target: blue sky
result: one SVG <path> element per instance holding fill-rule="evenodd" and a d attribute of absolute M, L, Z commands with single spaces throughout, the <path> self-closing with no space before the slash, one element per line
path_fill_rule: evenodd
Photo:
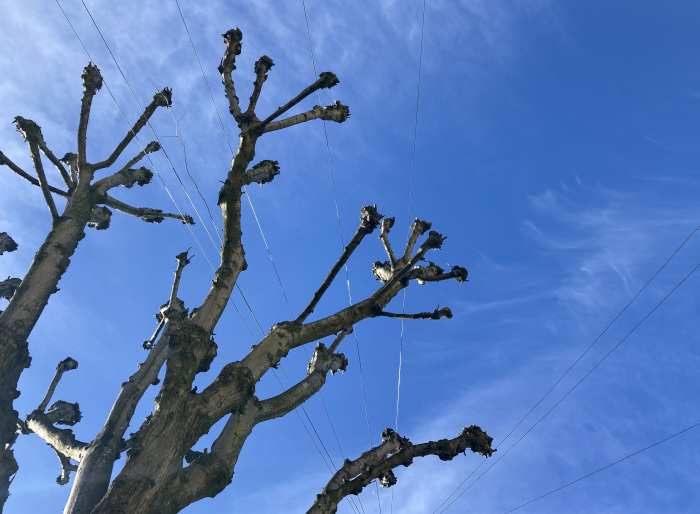
<path fill-rule="evenodd" d="M 405 323 L 399 432 L 415 441 L 456 436 L 464 425 L 479 424 L 499 443 L 589 345 L 700 222 L 700 56 L 700 6 L 695 2 L 431 0 L 427 4 L 412 212 L 449 237 L 434 262 L 468 267 L 470 283 L 408 288 L 407 312 L 452 307 L 453 320 Z M 693 275 L 549 416 L 447 511 L 502 513 L 699 422 L 698 277 Z M 22 377 L 17 407 L 24 416 L 40 403 L 57 363 L 68 355 L 80 361 L 79 369 L 65 376 L 55 397 L 80 403 L 85 419 L 74 428 L 79 439 L 93 439 L 121 385 L 144 357 L 141 345 L 155 329 L 153 315 L 169 294 L 175 255 L 192 245 L 195 258 L 184 274 L 180 296 L 190 308 L 203 299 L 213 273 L 189 231 L 176 221 L 152 226 L 116 212 L 108 232 L 89 231 L 31 338 L 32 367 Z M 396 247 L 405 241 L 410 185 L 422 1 L 306 2 L 318 71 L 332 70 L 342 83 L 321 97 L 325 104 L 339 98 L 353 114 L 344 125 L 327 125 L 341 223 L 346 241 L 355 230 L 361 205 L 376 203 L 381 214 L 398 217 L 392 236 Z M 88 6 L 142 105 L 163 85 L 174 88 L 172 115 L 164 110 L 154 117 L 154 128 L 215 240 L 214 228 L 187 170 L 180 138 L 186 147 L 188 168 L 217 220 L 216 196 L 231 156 L 174 0 L 108 2 L 88 0 Z M 249 190 L 294 314 L 299 313 L 340 252 L 340 239 L 322 124 L 309 123 L 263 137 L 256 157 L 279 160 L 282 173 L 272 184 Z M 0 149 L 27 170 L 31 167 L 26 146 L 10 122 L 17 114 L 36 121 L 56 155 L 75 150 L 82 70 L 88 59 L 55 3 L 28 0 L 2 8 L 0 110 Z M 250 95 L 254 61 L 264 53 L 275 61 L 258 106 L 269 113 L 314 80 L 301 1 L 243 1 L 180 3 L 230 139 L 236 136 L 216 70 L 223 48 L 220 34 L 236 26 L 244 32 L 243 50 L 234 76 L 241 99 Z M 517 512 L 696 512 L 699 504 L 698 428 Z M 295 414 L 257 427 L 240 459 L 232 485 L 216 498 L 193 505 L 186 512 L 303 512 L 331 476 Z M 359 344 L 373 440 L 395 423 L 400 321 L 368 320 L 341 347 L 350 360 L 348 373 L 331 377 L 322 392 L 345 456 L 356 457 L 369 446 L 356 351 Z M 505 451 L 612 348 L 697 264 L 700 246 L 697 234 L 495 455 Z M 39 191 L 4 169 L 0 197 L 0 231 L 11 232 L 21 249 L 0 259 L 1 275 L 22 276 L 49 228 L 49 216 Z M 482 462 L 471 455 L 445 464 L 429 457 L 398 471 L 392 502 L 397 513 L 431 513 Z M 53 452 L 36 437 L 21 437 L 15 448 L 21 467 L 5 512 L 56 512 L 70 491 L 53 483 L 60 470 Z M 244 207 L 244 239 L 249 267 L 239 283 L 263 330 L 290 315 L 251 209 Z M 63 0 L 63 6 L 130 122 L 141 113 L 79 0 Z M 226 362 L 241 357 L 261 333 L 238 292 L 233 297 L 253 336 L 231 307 L 215 332 L 221 355 L 202 383 Z M 125 121 L 104 87 L 93 105 L 88 151 L 94 161 L 104 157 L 125 133 Z M 380 243 L 373 236 L 355 253 L 348 269 L 353 299 L 363 299 L 376 288 L 370 264 L 385 257 Z M 119 198 L 142 206 L 175 209 L 159 179 L 148 186 L 121 192 Z M 306 408 L 335 463 L 342 461 L 322 405 L 316 397 Z M 162 151 L 152 161 L 182 210 L 196 215 Z M 318 310 L 319 316 L 347 305 L 347 285 L 340 278 Z M 304 376 L 307 359 L 299 351 L 282 363 L 291 380 Z M 200 221 L 193 231 L 212 262 L 217 253 Z M 276 394 L 280 385 L 268 376 L 257 389 L 260 396 Z M 375 491 L 361 495 L 365 512 L 379 512 Z M 135 429 L 152 409 L 153 390 L 134 421 Z M 390 512 L 391 493 L 380 489 L 382 512 Z M 144 129 L 141 141 L 155 139 Z"/>

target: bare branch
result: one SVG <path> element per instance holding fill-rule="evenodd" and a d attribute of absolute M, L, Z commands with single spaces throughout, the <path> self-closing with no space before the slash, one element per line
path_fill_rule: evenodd
<path fill-rule="evenodd" d="M 416 265 L 409 274 L 409 279 L 416 279 L 419 284 L 423 285 L 427 282 L 436 282 L 446 280 L 453 278 L 460 283 L 467 281 L 468 272 L 465 267 L 458 266 L 454 266 L 450 272 L 445 273 L 443 269 L 431 261 L 429 261 L 429 266 Z"/>
<path fill-rule="evenodd" d="M 20 278 L 13 278 L 9 277 L 0 283 L 0 298 L 4 298 L 9 301 L 13 296 L 17 288 L 18 288 L 22 281 Z"/>
<path fill-rule="evenodd" d="M 333 476 L 307 513 L 308 514 L 335 513 L 340 501 L 348 495 L 357 495 L 375 479 L 380 479 L 380 483 L 384 488 L 396 484 L 396 478 L 391 470 L 400 466 L 409 466 L 415 458 L 430 455 L 437 455 L 442 461 L 448 461 L 469 449 L 473 452 L 488 457 L 495 451 L 491 447 L 492 439 L 476 425 L 464 429 L 458 437 L 449 440 L 445 439 L 415 445 L 387 427 L 382 434 L 382 443 L 368 451 L 354 461 L 346 460 L 343 465 Z"/>
<path fill-rule="evenodd" d="M 279 170 L 278 161 L 264 160 L 253 166 L 252 169 L 246 171 L 243 179 L 245 186 L 255 182 L 261 185 L 271 182 L 275 176 L 279 175 Z"/>
<path fill-rule="evenodd" d="M 8 158 L 4 153 L 0 151 L 0 165 L 5 165 L 17 174 L 37 187 L 42 187 L 39 181 L 23 170 Z M 67 198 L 70 196 L 68 192 L 59 189 L 49 185 L 49 190 L 54 193 Z"/>
<path fill-rule="evenodd" d="M 17 129 L 24 138 L 28 144 L 33 163 L 44 197 L 55 224 L 59 217 L 44 171 L 39 148 L 43 138 L 40 127 L 34 121 L 18 116 L 14 120 L 17 126 Z"/>
<path fill-rule="evenodd" d="M 81 108 L 78 132 L 78 167 L 84 174 L 87 163 L 86 152 L 86 136 L 91 106 L 93 98 L 102 87 L 102 77 L 98 68 L 90 62 L 84 69 L 82 76 L 84 90 L 81 104 Z"/>
<path fill-rule="evenodd" d="M 263 55 L 255 64 L 256 79 L 254 82 L 254 89 L 250 99 L 248 108 L 245 115 L 251 119 L 254 115 L 254 111 L 262 89 L 263 84 L 267 78 L 267 73 L 274 64 L 271 58 L 265 55 Z"/>
<path fill-rule="evenodd" d="M 68 357 L 60 362 L 57 367 L 55 375 L 43 400 L 37 408 L 38 411 L 44 412 L 49 403 L 62 376 L 66 372 L 78 368 L 78 362 L 70 357 Z"/>
<path fill-rule="evenodd" d="M 274 113 L 269 116 L 261 123 L 260 128 L 263 128 L 304 99 L 319 89 L 326 88 L 330 89 L 339 83 L 339 79 L 331 72 L 322 72 L 317 80 L 288 102 L 283 106 L 278 108 Z"/>
<path fill-rule="evenodd" d="M 286 128 L 298 124 L 315 119 L 319 119 L 341 123 L 348 119 L 350 115 L 348 106 L 342 104 L 336 100 L 333 105 L 323 107 L 315 105 L 312 110 L 292 116 L 288 118 L 274 122 L 269 123 L 264 129 L 264 133 Z"/>
<path fill-rule="evenodd" d="M 77 440 L 71 429 L 59 429 L 54 426 L 47 414 L 37 410 L 33 412 L 27 417 L 26 424 L 27 429 L 40 437 L 57 451 L 68 457 L 80 462 L 89 446 L 85 443 Z"/>
<path fill-rule="evenodd" d="M 16 251 L 18 247 L 17 243 L 13 240 L 11 236 L 5 232 L 0 232 L 0 255 L 6 252 L 11 252 Z"/>
<path fill-rule="evenodd" d="M 239 100 L 236 94 L 235 86 L 231 75 L 232 71 L 236 69 L 235 62 L 236 56 L 240 55 L 241 49 L 242 32 L 237 28 L 228 31 L 222 35 L 226 48 L 223 58 L 218 68 L 222 78 L 225 89 L 225 94 L 229 103 L 229 111 L 242 129 L 243 117 L 239 104 Z"/>
<path fill-rule="evenodd" d="M 161 150 L 161 146 L 158 142 L 152 141 L 140 152 L 125 165 L 122 169 L 115 173 L 98 181 L 92 188 L 100 195 L 115 187 L 122 186 L 130 188 L 135 184 L 141 186 L 149 184 L 154 174 L 144 167 L 136 169 L 132 169 L 145 155 Z"/>
<path fill-rule="evenodd" d="M 174 273 L 175 277 L 172 288 L 169 303 L 170 306 L 174 306 L 173 305 L 177 299 L 177 295 L 182 274 L 184 267 L 190 263 L 192 258 L 188 256 L 189 249 L 181 253 L 176 256 L 176 260 L 178 264 L 176 269 Z"/>
<path fill-rule="evenodd" d="M 121 212 L 140 218 L 145 221 L 151 223 L 158 223 L 162 222 L 164 218 L 170 218 L 177 219 L 186 224 L 194 225 L 195 223 L 191 216 L 184 214 L 178 214 L 166 213 L 158 209 L 153 209 L 144 207 L 140 208 L 131 206 L 105 194 L 101 202 L 105 205 L 113 208 Z"/>
<path fill-rule="evenodd" d="M 403 258 L 405 262 L 410 259 L 415 245 L 419 237 L 431 228 L 432 224 L 430 222 L 422 221 L 415 217 L 414 223 L 411 228 L 411 233 L 408 240 Z"/>
<path fill-rule="evenodd" d="M 393 251 L 388 237 L 389 233 L 395 222 L 395 218 L 393 217 L 382 219 L 380 235 L 379 237 L 382 242 L 386 252 L 390 260 L 391 271 L 393 271 L 397 262 L 396 258 Z"/>
<path fill-rule="evenodd" d="M 67 152 L 60 160 L 62 163 L 68 165 L 70 171 L 71 179 L 76 185 L 78 182 L 78 157 L 76 153 Z"/>
<path fill-rule="evenodd" d="M 105 193 L 109 190 L 116 187 L 121 186 L 129 188 L 136 184 L 142 186 L 149 184 L 154 174 L 145 167 L 135 169 L 126 167 L 117 172 L 98 181 L 93 187 L 93 189 L 97 195 L 101 195 Z"/>
<path fill-rule="evenodd" d="M 303 322 L 313 311 L 325 292 L 330 286 L 340 270 L 345 264 L 366 235 L 372 233 L 377 227 L 382 216 L 377 210 L 376 205 L 363 207 L 361 211 L 361 222 L 355 234 L 349 243 L 345 248 L 341 256 L 332 268 L 319 288 L 314 294 L 311 300 L 307 306 L 297 318 L 295 322 Z"/>
<path fill-rule="evenodd" d="M 167 87 L 156 93 L 137 121 L 114 150 L 110 157 L 103 161 L 91 166 L 93 170 L 97 170 L 109 167 L 116 161 L 127 146 L 147 123 L 158 107 L 170 107 L 172 104 L 172 90 Z M 146 154 L 160 149 L 160 145 L 155 146 L 151 143 L 135 158 L 131 162 L 137 162 Z"/>
<path fill-rule="evenodd" d="M 72 180 L 70 176 L 61 162 L 53 153 L 47 146 L 43 138 L 39 143 L 39 147 L 44 154 L 54 165 L 59 172 L 67 187 L 69 191 L 75 187 L 75 184 Z"/>
<path fill-rule="evenodd" d="M 437 309 L 431 313 L 429 312 L 425 312 L 413 314 L 397 313 L 393 313 L 382 311 L 378 312 L 375 316 L 380 316 L 401 319 L 425 319 L 438 320 L 444 317 L 449 319 L 453 317 L 451 310 L 446 307 L 441 309 Z"/>
<path fill-rule="evenodd" d="M 283 416 L 303 404 L 324 386 L 328 372 L 345 371 L 347 367 L 348 361 L 343 354 L 336 354 L 326 348 L 324 344 L 319 341 L 308 365 L 307 377 L 277 396 L 261 401 L 256 419 L 257 423 Z"/>
<path fill-rule="evenodd" d="M 78 466 L 70 462 L 70 458 L 54 448 L 53 449 L 59 459 L 61 466 L 61 474 L 57 477 L 56 482 L 62 486 L 66 484 L 70 481 L 70 472 L 78 470 Z"/>
<path fill-rule="evenodd" d="M 340 331 L 336 337 L 334 341 L 329 348 L 330 353 L 335 351 L 346 336 L 353 332 L 353 328 L 350 326 Z"/>

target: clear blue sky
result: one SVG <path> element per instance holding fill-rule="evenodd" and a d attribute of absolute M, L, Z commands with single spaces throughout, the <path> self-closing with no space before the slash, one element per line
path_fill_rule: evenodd
<path fill-rule="evenodd" d="M 427 1 L 412 211 L 448 237 L 442 251 L 429 257 L 442 266 L 458 264 L 469 268 L 470 283 L 409 287 L 406 306 L 408 312 L 451 306 L 454 319 L 405 323 L 399 432 L 416 442 L 457 435 L 463 426 L 480 425 L 499 443 L 590 344 L 700 221 L 700 6 L 696 1 Z M 502 513 L 700 421 L 699 276 L 692 276 L 557 408 L 447 511 Z M 65 376 L 55 398 L 80 402 L 85 419 L 74 428 L 78 439 L 93 439 L 121 385 L 144 357 L 141 345 L 156 327 L 153 315 L 169 294 L 175 255 L 192 245 L 195 258 L 184 274 L 180 297 L 192 308 L 203 298 L 213 274 L 189 230 L 173 220 L 154 226 L 115 212 L 109 231 L 88 233 L 30 341 L 33 365 L 22 377 L 17 407 L 24 416 L 40 403 L 57 363 L 68 355 L 80 361 L 79 369 Z M 326 104 L 337 98 L 350 106 L 352 117 L 342 125 L 327 125 L 341 223 L 346 240 L 355 232 L 360 206 L 376 202 L 381 213 L 397 217 L 393 244 L 406 241 L 422 2 L 389 0 L 348 2 L 306 0 L 318 71 L 335 71 L 342 83 L 321 97 Z M 215 240 L 208 212 L 187 173 L 178 134 L 187 149 L 187 164 L 220 227 L 216 198 L 231 155 L 174 1 L 86 1 L 142 105 L 163 85 L 174 88 L 172 115 L 164 110 L 155 116 L 154 128 Z M 3 5 L 0 38 L 0 149 L 25 168 L 31 168 L 26 146 L 10 122 L 17 114 L 37 121 L 55 154 L 74 151 L 85 54 L 55 2 L 26 1 Z M 316 121 L 266 136 L 259 144 L 256 158 L 279 160 L 282 173 L 272 184 L 249 190 L 294 314 L 300 311 L 339 254 L 340 241 L 322 124 Z M 246 1 L 182 2 L 183 11 L 230 138 L 237 138 L 216 69 L 223 50 L 220 34 L 237 26 L 244 32 L 243 49 L 235 75 L 240 99 L 250 96 L 254 61 L 264 53 L 274 59 L 258 112 L 270 112 L 314 80 L 301 1 Z M 700 427 L 520 510 L 541 513 L 691 513 L 700 509 Z M 186 512 L 304 512 L 330 475 L 295 414 L 257 427 L 238 464 L 232 485 L 223 494 L 190 507 Z M 553 392 L 499 449 L 501 455 L 670 291 L 699 262 L 700 236 L 695 236 Z M 395 423 L 400 321 L 373 319 L 357 327 L 372 438 Z M 0 231 L 11 232 L 21 249 L 0 259 L 0 275 L 22 276 L 49 228 L 49 216 L 39 191 L 3 168 L 0 191 Z M 429 457 L 399 471 L 393 498 L 396 513 L 432 513 L 482 460 L 470 454 L 446 464 Z M 21 437 L 15 448 L 21 467 L 5 512 L 57 513 L 70 491 L 54 484 L 60 464 L 38 437 Z M 345 455 L 354 458 L 369 447 L 355 338 L 349 337 L 341 348 L 350 359 L 349 372 L 329 378 L 323 396 Z M 250 207 L 244 206 L 244 238 L 249 266 L 239 283 L 263 329 L 290 316 Z M 79 0 L 63 0 L 64 7 L 129 121 L 141 113 Z M 125 123 L 105 87 L 93 103 L 88 152 L 93 161 L 103 158 L 125 134 Z M 232 307 L 216 331 L 220 354 L 213 371 L 244 354 L 254 340 Z M 353 299 L 363 299 L 376 288 L 370 264 L 385 257 L 380 243 L 372 236 L 353 257 L 349 270 Z M 136 205 L 175 209 L 159 179 L 149 186 L 119 192 L 119 197 Z M 306 409 L 337 464 L 341 456 L 320 401 L 314 398 Z M 162 151 L 154 165 L 183 211 L 196 215 Z M 347 288 L 342 277 L 322 304 L 319 316 L 347 305 Z M 299 351 L 282 364 L 292 380 L 305 374 L 306 358 Z M 194 231 L 212 263 L 217 253 L 199 219 Z M 233 298 L 257 341 L 261 333 L 238 292 Z M 260 397 L 280 392 L 274 377 L 267 377 L 258 389 Z M 361 495 L 365 513 L 379 512 L 375 492 Z M 151 410 L 155 387 L 134 421 L 136 428 Z M 390 512 L 391 494 L 381 489 L 382 512 Z M 144 144 L 154 136 L 144 129 Z"/>

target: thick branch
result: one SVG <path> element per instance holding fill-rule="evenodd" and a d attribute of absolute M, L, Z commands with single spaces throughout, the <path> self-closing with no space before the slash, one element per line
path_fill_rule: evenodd
<path fill-rule="evenodd" d="M 147 123 L 158 107 L 170 107 L 172 104 L 172 90 L 168 88 L 164 89 L 156 93 L 137 121 L 117 146 L 109 158 L 92 166 L 92 169 L 97 170 L 109 167 L 116 161 L 127 146 Z M 147 153 L 160 149 L 160 144 L 156 148 L 152 142 L 135 158 L 131 160 L 137 162 Z"/>
<path fill-rule="evenodd" d="M 91 106 L 93 98 L 102 87 L 102 77 L 98 68 L 91 63 L 84 68 L 82 76 L 84 90 L 82 99 L 79 125 L 78 132 L 78 167 L 84 174 L 87 163 L 86 152 L 86 136 Z"/>
<path fill-rule="evenodd" d="M 309 363 L 307 377 L 282 393 L 260 402 L 256 423 L 284 416 L 304 403 L 321 389 L 325 383 L 328 372 L 345 371 L 347 367 L 348 361 L 343 354 L 335 354 L 319 342 Z"/>
<path fill-rule="evenodd" d="M 343 465 L 332 477 L 307 514 L 320 514 L 335 513 L 341 500 L 350 494 L 357 495 L 375 479 L 379 479 L 382 486 L 387 488 L 397 482 L 392 470 L 399 466 L 410 466 L 414 458 L 430 455 L 436 455 L 443 461 L 451 460 L 468 449 L 475 453 L 488 457 L 492 455 L 491 438 L 477 426 L 473 425 L 464 429 L 458 437 L 449 440 L 445 439 L 415 445 L 387 427 L 382 434 L 382 444 L 364 453 L 354 461 L 346 460 Z"/>
<path fill-rule="evenodd" d="M 40 150 L 40 143 L 43 142 L 43 138 L 40 127 L 33 121 L 17 116 L 14 120 L 20 133 L 25 139 L 29 146 L 31 156 L 41 189 L 50 212 L 55 223 L 59 216 L 46 178 L 41 159 Z"/>
<path fill-rule="evenodd" d="M 225 53 L 218 68 L 222 78 L 225 89 L 225 94 L 229 103 L 229 111 L 242 129 L 243 117 L 239 104 L 239 100 L 236 94 L 235 86 L 231 75 L 232 71 L 236 69 L 235 62 L 236 56 L 240 55 L 241 49 L 242 32 L 237 28 L 228 31 L 222 35 L 226 48 Z"/>
<path fill-rule="evenodd" d="M 304 99 L 319 89 L 326 88 L 330 89 L 339 83 L 339 79 L 331 72 L 322 72 L 317 80 L 311 85 L 306 88 L 283 106 L 278 108 L 274 113 L 269 116 L 261 123 L 260 128 L 263 128 Z"/>
<path fill-rule="evenodd" d="M 5 232 L 0 232 L 0 255 L 6 252 L 11 252 L 16 251 L 18 247 L 17 243 L 13 240 L 11 236 Z"/>
<path fill-rule="evenodd" d="M 315 119 L 319 119 L 341 123 L 348 119 L 350 115 L 348 106 L 343 105 L 339 101 L 335 101 L 333 105 L 324 107 L 316 105 L 312 110 L 292 116 L 288 118 L 274 122 L 272 122 L 265 126 L 264 133 L 286 128 L 298 124 Z"/>
<path fill-rule="evenodd" d="M 423 319 L 438 320 L 442 318 L 452 318 L 452 311 L 446 307 L 441 309 L 437 309 L 431 313 L 432 312 L 424 312 L 412 314 L 398 313 L 393 313 L 381 311 L 375 315 L 380 316 L 401 319 Z"/>
<path fill-rule="evenodd" d="M 307 306 L 298 317 L 295 321 L 300 323 L 304 321 L 314 310 L 316 306 L 339 272 L 366 235 L 372 233 L 377 227 L 382 216 L 377 212 L 376 205 L 363 207 L 361 214 L 361 223 L 353 237 L 349 243 L 345 248 L 339 259 L 331 269 L 326 278 L 318 289 L 314 294 L 311 300 Z"/>
<path fill-rule="evenodd" d="M 252 118 L 254 115 L 255 108 L 261 92 L 263 84 L 267 78 L 267 73 L 274 64 L 271 58 L 265 55 L 263 55 L 255 64 L 256 79 L 254 82 L 254 89 L 250 99 L 248 108 L 245 113 L 247 117 Z"/>
<path fill-rule="evenodd" d="M 177 332 L 185 313 L 177 296 L 182 271 L 189 261 L 186 251 L 176 256 L 177 266 L 170 299 L 161 309 L 162 318 L 166 322 L 161 336 L 137 371 L 124 383 L 101 432 L 91 444 L 79 469 L 65 511 L 70 512 L 90 512 L 99 501 L 108 489 L 113 466 L 125 433 L 129 426 L 136 408 L 144 393 L 150 385 L 157 383 L 160 370 L 172 353 L 171 332 Z"/>
<path fill-rule="evenodd" d="M 144 221 L 151 223 L 158 223 L 162 222 L 164 218 L 170 218 L 177 219 L 186 224 L 194 225 L 195 223 L 191 216 L 184 214 L 178 214 L 166 213 L 158 209 L 153 209 L 144 207 L 140 208 L 131 206 L 105 194 L 101 202 L 105 205 L 113 208 L 121 212 L 140 218 Z"/>
<path fill-rule="evenodd" d="M 261 185 L 271 182 L 280 172 L 279 170 L 278 161 L 264 160 L 255 165 L 249 170 L 246 171 L 244 177 L 244 184 L 248 185 L 254 182 L 258 183 Z"/>
<path fill-rule="evenodd" d="M 47 415 L 38 410 L 33 412 L 27 417 L 26 424 L 27 429 L 41 437 L 44 441 L 57 451 L 68 457 L 80 462 L 83 458 L 88 448 L 88 444 L 77 440 L 76 439 L 71 429 L 59 429 L 54 426 Z"/>
<path fill-rule="evenodd" d="M 5 165 L 17 174 L 37 187 L 41 187 L 40 182 L 34 177 L 33 177 L 23 170 L 13 162 L 2 152 L 0 152 L 0 165 Z M 49 190 L 51 192 L 67 198 L 70 196 L 68 192 L 59 189 L 49 185 Z"/>
<path fill-rule="evenodd" d="M 104 193 L 113 188 L 119 186 L 130 188 L 135 184 L 141 186 L 149 184 L 154 174 L 144 167 L 137 169 L 132 169 L 145 155 L 160 150 L 162 146 L 157 142 L 154 141 L 150 143 L 124 166 L 121 170 L 95 183 L 93 189 L 100 194 Z"/>

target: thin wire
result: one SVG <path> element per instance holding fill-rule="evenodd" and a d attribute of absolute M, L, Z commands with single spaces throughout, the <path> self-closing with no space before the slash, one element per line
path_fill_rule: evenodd
<path fill-rule="evenodd" d="M 419 61 L 417 87 L 417 93 L 415 113 L 414 132 L 411 167 L 409 200 L 408 211 L 408 225 L 407 242 L 410 237 L 412 216 L 412 203 L 414 183 L 415 160 L 417 141 L 417 134 L 419 107 L 421 77 L 423 49 L 426 2 L 427 1 L 423 0 Z M 397 386 L 395 430 L 398 432 L 401 380 L 403 347 L 403 343 L 405 327 L 405 321 L 402 317 L 401 322 Z M 405 307 L 406 303 L 407 289 L 403 289 L 402 311 L 405 315 Z M 393 513 L 394 488 L 392 486 L 391 493 L 391 497 L 390 512 Z"/>
<path fill-rule="evenodd" d="M 480 475 L 461 493 L 449 504 L 441 511 L 444 512 L 464 494 L 504 457 L 542 421 L 557 407 L 585 380 L 643 323 L 700 267 L 699 263 L 679 282 L 673 287 L 669 293 L 660 301 L 601 359 L 571 388 L 534 424 L 489 467 Z"/>
<path fill-rule="evenodd" d="M 417 94 L 415 114 L 414 132 L 410 182 L 410 189 L 408 211 L 408 228 L 407 241 L 410 236 L 411 231 L 412 211 L 412 204 L 414 180 L 415 161 L 417 138 L 417 134 L 419 107 L 421 77 L 423 48 L 423 42 L 426 4 L 425 0 L 423 2 L 420 48 L 417 89 Z M 401 379 L 402 360 L 404 327 L 404 320 L 402 317 L 401 324 L 401 330 L 398 375 L 397 393 L 396 416 L 396 431 L 398 431 L 399 407 Z M 406 293 L 407 289 L 404 288 L 402 311 L 405 315 Z"/>
<path fill-rule="evenodd" d="M 345 248 L 336 190 L 328 135 L 325 120 L 322 120 L 329 165 L 335 208 L 338 222 L 341 245 L 342 248 Z M 355 340 L 358 359 L 358 364 L 360 375 L 364 409 L 366 418 L 370 447 L 373 447 L 372 434 L 368 411 L 361 356 L 357 331 L 353 325 L 353 332 Z M 315 78 L 317 74 L 308 18 L 305 0 L 301 0 L 303 8 L 311 58 Z M 349 272 L 347 265 L 345 263 L 346 280 L 350 304 L 352 305 Z M 380 514 L 381 514 L 381 504 L 377 482 L 375 479 L 375 488 Z M 317 91 L 320 106 L 321 102 L 320 91 Z"/>
<path fill-rule="evenodd" d="M 690 430 L 700 426 L 700 422 L 678 432 L 645 448 L 641 449 L 599 469 L 577 479 L 549 492 L 525 503 L 517 507 L 507 511 L 503 514 L 508 514 L 537 501 L 543 498 L 559 491 L 576 483 L 592 476 L 600 472 L 624 461 L 641 453 L 670 440 Z"/>
<path fill-rule="evenodd" d="M 500 447 L 530 415 L 549 395 L 555 388 L 572 370 L 593 347 L 611 327 L 622 315 L 670 262 L 700 228 L 699 223 L 672 253 L 670 256 L 647 281 L 643 286 L 605 328 L 588 347 L 539 400 L 520 420 L 506 436 L 496 447 Z M 482 461 L 477 468 L 473 470 L 467 478 L 459 484 L 455 490 L 450 494 L 436 510 L 435 512 L 451 498 L 486 461 Z"/>

